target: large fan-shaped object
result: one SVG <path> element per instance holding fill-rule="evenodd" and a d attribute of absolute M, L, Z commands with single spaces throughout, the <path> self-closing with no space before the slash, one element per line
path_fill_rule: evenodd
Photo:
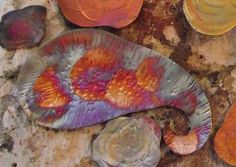
<path fill-rule="evenodd" d="M 171 106 L 182 110 L 189 118 L 191 125 L 191 130 L 187 135 L 178 136 L 170 130 L 167 130 L 164 135 L 165 141 L 174 152 L 181 154 L 186 154 L 191 153 L 202 147 L 207 140 L 211 130 L 211 109 L 207 98 L 197 82 L 183 69 L 173 61 L 147 48 L 131 43 L 105 31 L 92 29 L 81 29 L 68 32 L 48 42 L 42 46 L 38 55 L 32 56 L 23 67 L 19 79 L 19 90 L 22 104 L 27 104 L 32 114 L 37 120 L 40 125 L 58 129 L 73 129 L 88 126 L 107 121 L 111 119 L 131 113 L 137 112 L 163 106 Z"/>

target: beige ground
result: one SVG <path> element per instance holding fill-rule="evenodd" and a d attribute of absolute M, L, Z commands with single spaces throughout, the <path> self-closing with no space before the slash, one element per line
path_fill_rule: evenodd
<path fill-rule="evenodd" d="M 139 18 L 130 26 L 121 30 L 116 30 L 108 29 L 117 34 L 132 41 L 146 46 L 166 55 L 181 65 L 192 74 L 199 81 L 209 97 L 212 105 L 213 119 L 213 131 L 210 139 L 203 149 L 189 156 L 178 156 L 172 153 L 168 150 L 163 150 L 163 159 L 159 166 L 198 167 L 227 166 L 217 156 L 213 150 L 213 138 L 216 131 L 219 127 L 229 106 L 235 98 L 236 86 L 236 30 L 233 30 L 224 35 L 217 37 L 211 37 L 199 34 L 188 26 L 180 9 L 178 0 L 165 0 L 166 4 L 163 0 L 146 0 Z M 102 127 L 101 125 L 68 132 L 66 131 L 54 131 L 37 126 L 27 118 L 23 109 L 19 106 L 16 94 L 16 79 L 21 65 L 23 64 L 27 57 L 35 53 L 36 48 L 30 49 L 20 49 L 16 51 L 9 52 L 0 47 L 0 167 L 62 167 L 91 166 L 86 160 L 90 155 L 90 144 L 93 137 L 101 131 Z M 0 6 L 0 18 L 5 12 L 17 9 L 34 4 L 46 6 L 48 10 L 46 22 L 47 26 L 47 33 L 43 42 L 56 36 L 61 32 L 73 28 L 66 25 L 59 11 L 55 0 L 5 0 L 3 6 Z"/>

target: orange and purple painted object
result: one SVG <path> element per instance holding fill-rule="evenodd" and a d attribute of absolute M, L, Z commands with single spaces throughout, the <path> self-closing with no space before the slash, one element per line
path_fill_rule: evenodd
<path fill-rule="evenodd" d="M 19 88 L 22 103 L 27 103 L 32 113 L 37 119 L 39 124 L 45 126 L 58 129 L 74 129 L 92 125 L 110 120 L 117 117 L 125 115 L 129 113 L 137 112 L 164 106 L 171 106 L 182 110 L 190 120 L 191 128 L 190 132 L 183 136 L 178 136 L 170 130 L 164 131 L 164 139 L 168 146 L 175 152 L 181 154 L 189 154 L 201 148 L 208 139 L 211 129 L 211 109 L 207 97 L 196 81 L 183 69 L 171 60 L 151 50 L 124 40 L 116 36 L 104 31 L 92 29 L 81 29 L 68 32 L 63 34 L 42 46 L 39 54 L 32 57 L 23 67 L 19 80 Z"/>

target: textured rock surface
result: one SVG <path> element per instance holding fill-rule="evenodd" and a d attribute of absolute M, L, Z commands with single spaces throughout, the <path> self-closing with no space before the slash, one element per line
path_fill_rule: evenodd
<path fill-rule="evenodd" d="M 138 43 L 162 53 L 174 60 L 191 73 L 201 84 L 204 89 L 207 93 L 212 105 L 213 121 L 213 129 L 212 134 L 207 144 L 199 151 L 191 155 L 185 156 L 179 156 L 174 154 L 162 144 L 162 158 L 159 166 L 172 167 L 200 167 L 198 166 L 210 167 L 214 166 L 219 167 L 228 166 L 219 159 L 213 149 L 213 139 L 216 132 L 222 124 L 225 114 L 229 107 L 236 98 L 236 47 L 235 43 L 236 39 L 236 30 L 234 29 L 226 34 L 218 37 L 211 37 L 198 33 L 191 29 L 184 17 L 179 0 L 145 0 L 144 6 L 137 20 L 129 26 L 120 30 L 106 29 L 134 42 Z M 16 80 L 20 67 L 29 56 L 35 53 L 36 48 L 30 49 L 18 50 L 9 52 L 0 47 L 0 167 L 13 167 L 11 166 L 23 167 L 33 166 L 38 167 L 49 167 L 53 166 L 62 167 L 88 167 L 96 166 L 94 163 L 89 161 L 90 153 L 90 144 L 96 135 L 101 132 L 103 125 L 99 125 L 74 131 L 55 131 L 43 128 L 35 124 L 26 116 L 26 112 L 18 103 L 16 91 Z M 11 10 L 25 7 L 29 5 L 42 5 L 47 7 L 48 12 L 46 20 L 47 29 L 46 36 L 43 42 L 54 37 L 63 31 L 74 28 L 70 23 L 66 25 L 56 4 L 56 0 L 5 0 L 0 8 L 0 17 L 5 13 Z M 167 109 L 158 109 L 160 112 L 150 112 L 146 115 L 156 118 L 174 117 L 178 118 L 174 112 Z M 144 115 L 143 113 L 133 115 L 137 117 Z M 177 128 L 181 129 L 182 124 L 177 124 Z"/>

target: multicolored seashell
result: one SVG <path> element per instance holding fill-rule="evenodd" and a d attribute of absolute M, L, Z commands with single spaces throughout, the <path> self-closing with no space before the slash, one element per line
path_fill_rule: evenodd
<path fill-rule="evenodd" d="M 234 0 L 184 0 L 184 12 L 187 19 L 192 27 L 198 31 L 204 34 L 211 35 L 220 35 L 225 33 L 236 26 L 236 1 Z"/>
<path fill-rule="evenodd" d="M 138 119 L 121 117 L 116 119 L 109 122 L 101 133 L 96 139 L 93 143 L 92 148 L 92 157 L 100 166 L 105 167 L 115 167 L 119 166 L 126 167 L 154 167 L 158 165 L 161 155 L 160 149 L 161 133 L 160 129 L 151 118 L 142 118 Z"/>
<path fill-rule="evenodd" d="M 137 17 L 140 11 L 143 4 L 143 0 L 108 0 L 104 1 L 100 0 L 69 0 L 71 1 L 65 0 L 57 0 L 60 8 L 67 19 L 77 25 L 84 27 L 107 26 L 118 28 L 124 27 L 128 25 L 134 21 Z"/>
<path fill-rule="evenodd" d="M 234 103 L 228 111 L 222 126 L 221 127 L 218 131 L 215 137 L 214 142 L 214 149 L 220 158 L 226 162 L 227 163 L 233 166 L 236 166 L 236 149 L 235 151 L 236 145 L 236 103 L 235 101 Z"/>
<path fill-rule="evenodd" d="M 32 56 L 22 68 L 21 74 L 19 78 L 19 91 L 22 104 L 27 104 L 33 115 L 37 120 L 40 125 L 58 129 L 74 129 L 92 125 L 110 120 L 117 117 L 132 113 L 151 109 L 163 106 L 171 106 L 182 110 L 188 117 L 191 123 L 191 131 L 187 134 L 183 136 L 177 136 L 170 130 L 166 130 L 164 134 L 165 141 L 172 150 L 179 154 L 186 154 L 191 153 L 201 148 L 207 140 L 211 130 L 211 109 L 207 97 L 196 81 L 183 69 L 173 61 L 145 47 L 134 44 L 102 30 L 90 29 L 80 29 L 65 33 L 43 45 L 38 55 Z"/>
<path fill-rule="evenodd" d="M 46 8 L 42 6 L 30 6 L 23 9 L 12 11 L 4 15 L 3 14 L 2 20 L 0 24 L 0 45 L 5 48 L 9 50 L 12 50 L 22 48 L 28 48 L 33 47 L 40 43 L 43 38 L 45 34 L 45 26 L 44 22 L 46 15 Z"/>

